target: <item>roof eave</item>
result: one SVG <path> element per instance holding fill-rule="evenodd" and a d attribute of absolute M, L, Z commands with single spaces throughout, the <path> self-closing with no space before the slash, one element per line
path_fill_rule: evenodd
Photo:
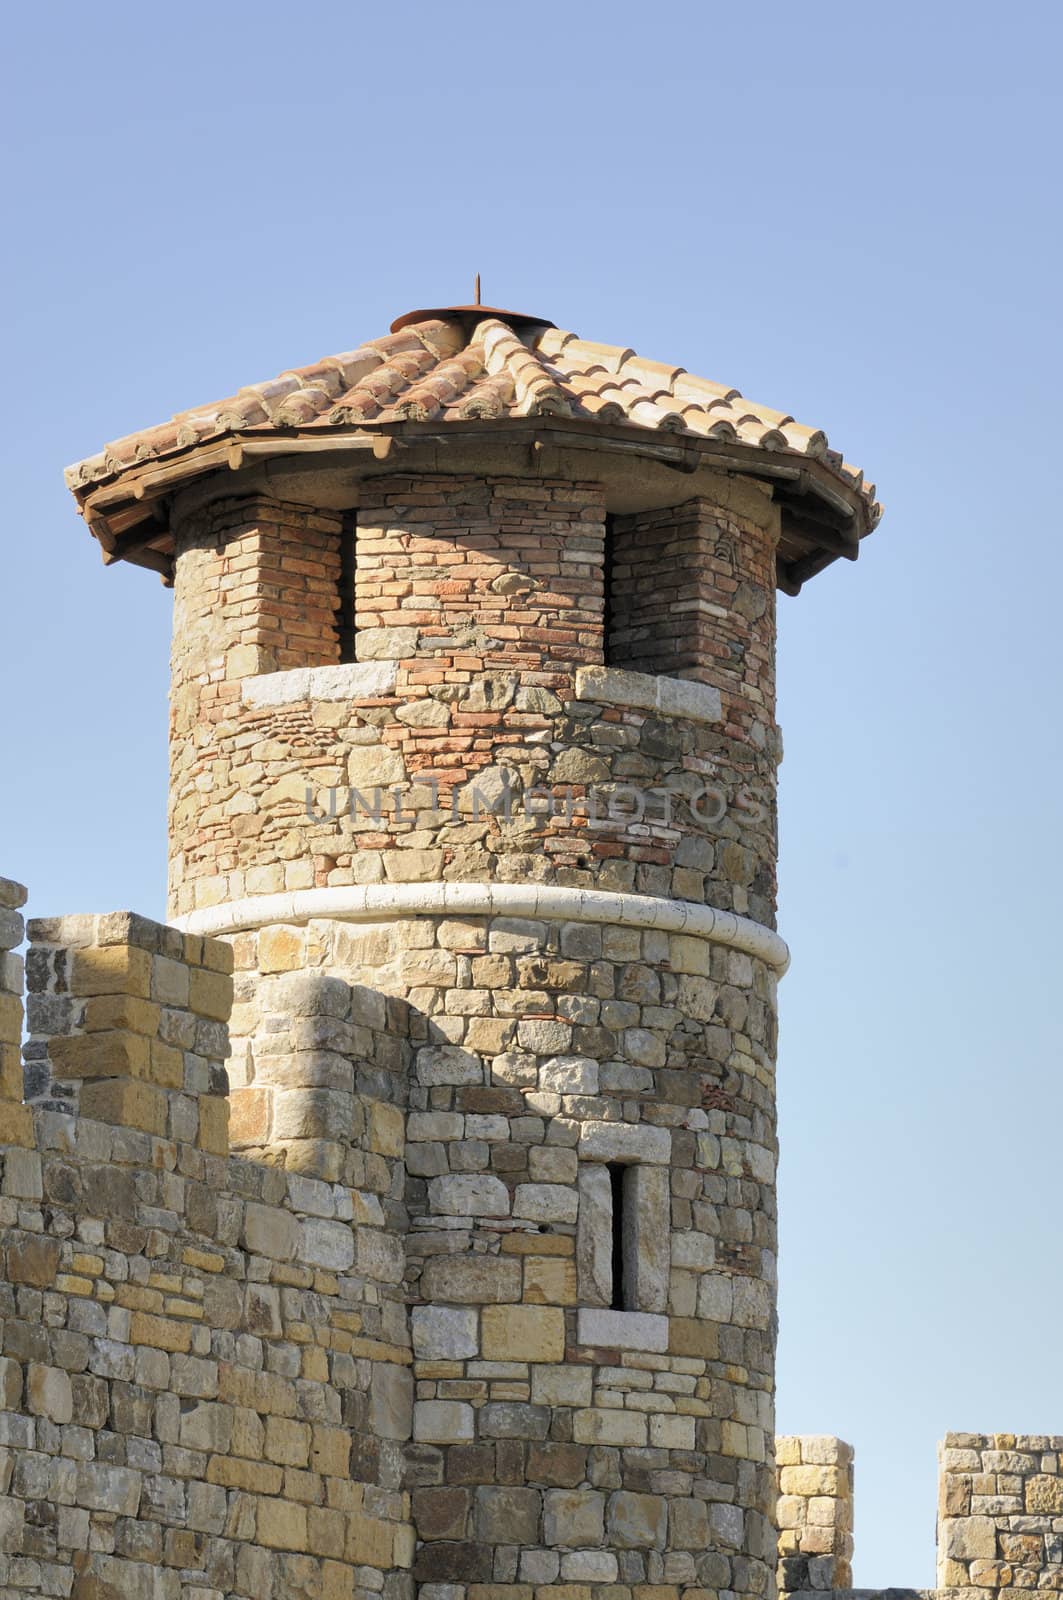
<path fill-rule="evenodd" d="M 161 572 L 165 582 L 169 572 L 168 508 L 173 495 L 210 475 L 286 458 L 366 453 L 381 461 L 416 443 L 446 448 L 472 439 L 481 444 L 556 446 L 607 453 L 641 454 L 681 473 L 692 473 L 704 465 L 771 483 L 783 509 L 790 537 L 804 547 L 798 560 L 780 561 L 779 587 L 796 595 L 804 581 L 840 556 L 855 560 L 861 539 L 874 529 L 882 511 L 859 485 L 849 483 L 825 461 L 792 449 L 773 449 L 676 430 L 654 431 L 641 426 L 548 415 L 535 417 L 339 425 L 265 427 L 234 431 L 119 470 L 90 484 L 69 484 L 108 564 L 122 559 Z"/>

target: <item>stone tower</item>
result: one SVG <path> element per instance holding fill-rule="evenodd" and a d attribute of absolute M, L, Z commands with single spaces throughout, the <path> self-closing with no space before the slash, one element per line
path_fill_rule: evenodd
<path fill-rule="evenodd" d="M 543 320 L 478 306 L 412 312 L 383 337 L 112 445 L 68 475 L 105 557 L 155 568 L 174 589 L 169 916 L 188 935 L 214 935 L 233 946 L 231 1146 L 250 1161 L 285 1171 L 304 1213 L 324 1219 L 291 1246 L 262 1224 L 261 1259 L 307 1260 L 335 1281 L 359 1355 L 332 1340 L 324 1369 L 355 1440 L 350 1468 L 384 1520 L 410 1532 L 349 1555 L 358 1593 L 400 1592 L 411 1574 L 424 1600 L 581 1600 L 599 1590 L 653 1599 L 771 1595 L 774 1579 L 775 988 L 788 956 L 774 928 L 776 845 L 775 603 L 840 555 L 852 558 L 880 514 L 872 493 L 819 434 L 684 370 L 573 337 Z"/>

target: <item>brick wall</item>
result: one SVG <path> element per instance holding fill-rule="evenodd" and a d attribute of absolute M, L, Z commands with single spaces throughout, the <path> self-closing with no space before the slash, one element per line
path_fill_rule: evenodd
<path fill-rule="evenodd" d="M 775 530 L 770 522 L 761 530 L 722 505 L 694 498 L 672 509 L 612 518 L 610 632 L 607 648 L 610 663 L 637 671 L 687 677 L 713 684 L 732 697 L 751 702 L 769 724 L 773 713 L 775 625 Z"/>
<path fill-rule="evenodd" d="M 774 720 L 770 605 L 711 619 L 724 643 L 701 675 L 719 707 L 709 718 L 656 702 L 652 681 L 597 699 L 586 677 L 603 663 L 602 498 L 594 485 L 518 480 L 373 479 L 359 514 L 357 577 L 360 667 L 274 673 L 227 628 L 229 574 L 212 544 L 206 554 L 191 534 L 177 560 L 171 813 L 171 909 L 174 916 L 255 894 L 350 884 L 533 877 L 536 881 L 694 899 L 771 923 L 775 890 L 775 772 L 779 745 Z M 725 514 L 739 531 L 727 599 L 756 590 L 770 557 L 771 531 L 732 510 Z M 386 797 L 383 815 L 350 814 L 351 791 Z M 516 816 L 490 810 L 509 792 Z M 666 794 L 642 803 L 631 789 Z M 223 619 L 196 631 L 194 616 Z M 473 786 L 487 799 L 474 815 Z"/>
<path fill-rule="evenodd" d="M 521 668 L 550 682 L 552 673 L 571 672 L 573 664 L 601 662 L 603 653 L 603 578 L 604 499 L 600 485 L 563 480 L 418 476 L 372 480 L 364 486 L 357 531 L 357 621 L 359 657 L 414 654 L 427 659 L 411 680 L 424 685 L 443 682 L 446 669 L 476 675 L 493 668 Z M 388 641 L 386 630 L 417 629 L 416 635 Z"/>

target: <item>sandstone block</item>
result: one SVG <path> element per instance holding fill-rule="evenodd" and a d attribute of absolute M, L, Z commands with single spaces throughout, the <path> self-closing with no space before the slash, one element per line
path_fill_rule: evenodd
<path fill-rule="evenodd" d="M 426 1300 L 481 1305 L 519 1301 L 522 1294 L 522 1275 L 519 1261 L 506 1257 L 471 1255 L 456 1256 L 443 1255 L 428 1259 L 421 1280 L 421 1292 Z"/>
<path fill-rule="evenodd" d="M 947 1559 L 966 1561 L 977 1559 L 994 1559 L 997 1553 L 996 1542 L 996 1524 L 991 1517 L 977 1516 L 959 1519 L 945 1519 L 941 1525 L 942 1553 Z"/>
<path fill-rule="evenodd" d="M 571 1258 L 527 1256 L 525 1260 L 523 1300 L 529 1304 L 549 1304 L 574 1307 L 578 1298 L 576 1266 Z"/>
<path fill-rule="evenodd" d="M 692 1451 L 695 1447 L 695 1420 L 692 1416 L 672 1415 L 655 1415 L 650 1417 L 649 1426 L 649 1440 L 651 1447 Z"/>
<path fill-rule="evenodd" d="M 1063 1477 L 1040 1475 L 1027 1478 L 1025 1499 L 1027 1512 L 1037 1514 L 1063 1515 Z"/>
<path fill-rule="evenodd" d="M 506 1361 L 524 1361 L 542 1363 L 560 1362 L 563 1358 L 565 1345 L 564 1314 L 558 1307 L 487 1306 L 482 1313 L 482 1352 L 485 1360 Z"/>

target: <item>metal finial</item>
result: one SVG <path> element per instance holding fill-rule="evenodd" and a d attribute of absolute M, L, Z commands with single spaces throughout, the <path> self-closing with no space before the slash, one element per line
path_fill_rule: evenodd
<path fill-rule="evenodd" d="M 475 276 L 475 303 L 478 307 L 481 303 L 481 282 L 479 272 L 477 272 Z"/>

